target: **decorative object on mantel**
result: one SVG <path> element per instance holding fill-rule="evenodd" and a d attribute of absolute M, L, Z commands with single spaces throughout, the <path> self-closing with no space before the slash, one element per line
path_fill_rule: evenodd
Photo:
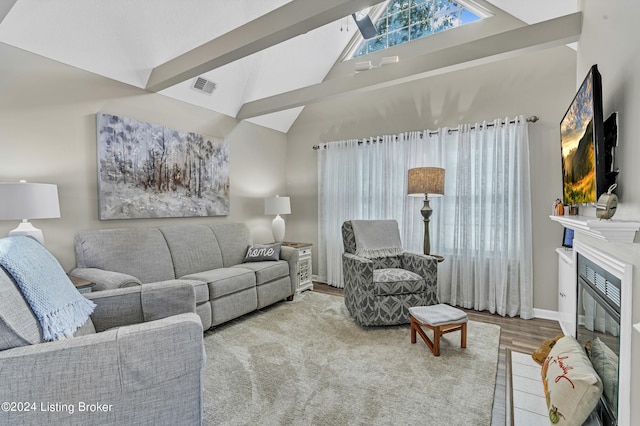
<path fill-rule="evenodd" d="M 611 193 L 617 186 L 617 184 L 612 184 L 608 189 L 607 193 L 601 195 L 598 199 L 596 206 L 596 216 L 601 219 L 610 219 L 615 213 L 617 208 L 618 200 L 616 194 Z"/>
<path fill-rule="evenodd" d="M 553 215 L 560 216 L 564 215 L 564 206 L 562 202 L 559 198 L 557 198 L 554 203 L 553 207 L 552 212 Z"/>
<path fill-rule="evenodd" d="M 285 221 L 279 214 L 291 214 L 290 197 L 279 197 L 277 194 L 275 197 L 267 198 L 265 200 L 265 214 L 269 215 L 276 214 L 276 216 L 272 222 L 272 233 L 275 243 L 281 243 L 284 241 L 285 229 Z"/>
<path fill-rule="evenodd" d="M 44 239 L 42 231 L 31 224 L 28 219 L 37 219 L 60 218 L 60 213 L 57 186 L 53 184 L 33 183 L 27 183 L 24 179 L 19 182 L 4 182 L 0 183 L 0 220 L 22 220 L 18 227 L 9 232 L 9 236 L 18 235 L 27 235 L 31 236 L 44 245 Z"/>
<path fill-rule="evenodd" d="M 423 250 L 425 255 L 430 255 L 430 246 L 429 227 L 430 217 L 433 211 L 429 204 L 429 196 L 434 197 L 441 197 L 444 193 L 444 187 L 445 171 L 443 168 L 431 167 L 409 168 L 408 175 L 408 196 L 424 196 L 424 204 L 421 210 L 421 213 L 424 219 L 424 239 Z"/>
<path fill-rule="evenodd" d="M 640 222 L 634 221 L 610 220 L 601 220 L 593 217 L 583 216 L 560 216 L 550 215 L 550 219 L 559 223 L 566 227 L 574 230 L 608 242 L 627 243 L 633 243 L 635 239 L 635 235 L 636 231 L 640 230 Z"/>
<path fill-rule="evenodd" d="M 98 178 L 99 188 L 99 220 L 175 217 L 220 216 L 229 215 L 229 157 L 228 144 L 222 139 L 184 131 L 113 115 L 97 113 Z"/>

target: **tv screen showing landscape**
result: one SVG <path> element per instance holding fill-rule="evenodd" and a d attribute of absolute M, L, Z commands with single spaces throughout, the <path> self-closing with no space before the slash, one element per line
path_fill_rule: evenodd
<path fill-rule="evenodd" d="M 566 205 L 593 203 L 597 202 L 596 173 L 596 154 L 594 124 L 595 119 L 601 111 L 593 111 L 599 107 L 597 103 L 600 87 L 599 75 L 595 65 L 590 70 L 564 117 L 561 122 L 561 139 L 563 182 L 563 200 Z M 597 122 L 595 125 L 600 126 Z"/>

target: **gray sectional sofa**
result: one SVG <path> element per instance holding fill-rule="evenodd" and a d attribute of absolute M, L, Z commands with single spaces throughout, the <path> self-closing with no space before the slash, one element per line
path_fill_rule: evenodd
<path fill-rule="evenodd" d="M 156 284 L 90 293 L 85 296 L 97 305 L 89 319 L 69 338 L 53 341 L 44 341 L 42 325 L 12 275 L 0 267 L 0 389 L 0 400 L 4 404 L 0 416 L 0 425 L 201 425 L 203 408 L 203 371 L 205 360 L 201 319 L 194 313 L 194 290 L 189 284 Z M 48 277 L 55 276 L 56 270 L 45 271 Z M 59 274 L 65 277 L 64 270 L 59 265 Z M 53 285 L 50 279 L 43 286 Z"/>
<path fill-rule="evenodd" d="M 281 247 L 280 260 L 243 263 L 247 249 L 252 243 L 250 232 L 246 225 L 238 223 L 226 224 L 198 225 L 180 225 L 161 227 L 94 230 L 80 232 L 76 237 L 75 244 L 77 266 L 69 274 L 93 282 L 93 291 L 133 286 L 143 286 L 150 283 L 188 283 L 194 287 L 196 298 L 196 313 L 200 316 L 204 330 L 284 299 L 292 299 L 297 285 L 297 262 L 298 252 L 293 248 Z"/>

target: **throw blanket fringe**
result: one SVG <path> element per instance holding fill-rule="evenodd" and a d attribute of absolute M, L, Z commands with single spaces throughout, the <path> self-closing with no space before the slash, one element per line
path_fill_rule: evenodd
<path fill-rule="evenodd" d="M 375 249 L 357 248 L 355 254 L 358 256 L 370 259 L 374 258 L 378 258 L 398 256 L 403 253 L 403 249 L 399 247 L 395 247 L 393 248 L 385 248 Z"/>
<path fill-rule="evenodd" d="M 22 236 L 12 236 L 0 240 L 0 265 L 12 276 L 30 307 L 40 323 L 45 341 L 55 340 L 65 337 L 72 337 L 76 330 L 86 322 L 96 305 L 91 301 L 82 296 L 71 282 L 57 260 L 38 242 L 30 237 Z"/>

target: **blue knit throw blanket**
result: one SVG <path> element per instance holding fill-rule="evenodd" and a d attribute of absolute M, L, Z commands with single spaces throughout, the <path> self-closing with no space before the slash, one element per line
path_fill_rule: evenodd
<path fill-rule="evenodd" d="M 91 301 L 82 296 L 69 279 L 59 263 L 40 243 L 30 237 L 22 236 L 14 236 L 0 239 L 0 264 L 14 279 L 21 291 L 25 299 L 40 322 L 44 341 L 56 340 L 62 337 L 72 337 L 76 330 L 86 322 L 96 305 Z"/>

